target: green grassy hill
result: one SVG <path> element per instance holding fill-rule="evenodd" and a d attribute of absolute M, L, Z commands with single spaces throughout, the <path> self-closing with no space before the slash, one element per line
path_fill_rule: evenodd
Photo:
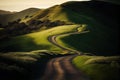
<path fill-rule="evenodd" d="M 65 12 L 68 12 L 67 9 L 65 9 L 62 7 L 58 5 L 51 7 L 47 9 L 42 10 L 37 13 L 35 14 L 37 15 L 35 15 L 30 19 L 27 21 L 25 21 L 29 23 L 33 20 L 41 20 L 42 21 L 47 20 L 56 21 L 57 20 L 64 21 L 68 22 L 69 20 L 67 17 L 67 13 Z M 74 13 L 74 12 L 73 11 L 73 13 Z"/>
<path fill-rule="evenodd" d="M 44 20 L 48 19 L 52 21 L 59 20 L 70 22 L 79 23 L 85 23 L 88 21 L 82 19 L 86 18 L 88 19 L 90 19 L 88 20 L 93 19 L 107 26 L 114 26 L 112 25 L 118 26 L 118 21 L 119 21 L 117 17 L 118 17 L 119 13 L 118 11 L 120 6 L 119 5 L 107 2 L 99 1 L 81 1 L 83 2 L 79 1 L 69 1 L 71 2 L 62 3 L 64 4 L 54 6 L 47 9 L 44 9 L 35 14 L 30 20 L 27 21 L 29 22 L 33 20 Z M 109 22 L 113 22 L 111 23 L 109 25 Z M 111 18 L 113 19 L 108 19 Z M 108 6 L 110 7 L 107 7 Z"/>
<path fill-rule="evenodd" d="M 89 20 L 89 17 L 82 15 L 80 15 L 80 14 L 76 12 L 71 10 L 71 9 L 66 8 L 61 5 L 58 5 L 51 7 L 47 9 L 42 10 L 37 13 L 30 19 L 25 22 L 28 22 L 29 23 L 34 20 L 39 20 L 43 21 L 48 20 L 53 21 L 53 22 L 58 20 L 63 21 L 65 21 L 67 23 L 76 23 L 81 24 L 79 23 L 84 23 L 86 20 L 83 19 L 86 18 L 87 18 L 87 21 Z"/>

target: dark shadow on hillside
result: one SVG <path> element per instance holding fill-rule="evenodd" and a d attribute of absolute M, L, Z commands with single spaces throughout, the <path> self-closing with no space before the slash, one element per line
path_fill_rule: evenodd
<path fill-rule="evenodd" d="M 96 55 L 120 55 L 119 52 L 120 54 L 119 47 L 119 35 L 113 34 L 112 35 L 108 33 L 107 36 L 104 32 L 104 34 L 99 34 L 101 33 L 96 34 L 96 32 L 91 32 L 89 33 L 76 35 L 72 35 L 64 38 L 62 38 L 62 41 L 78 50 L 83 52 L 92 53 Z"/>
<path fill-rule="evenodd" d="M 118 15 L 119 17 L 119 12 L 118 12 L 120 9 L 120 5 L 114 4 L 108 2 L 98 1 L 85 1 L 81 2 L 77 1 L 70 1 L 72 2 L 68 2 L 61 5 L 63 8 L 64 6 L 64 10 L 66 11 L 68 19 L 73 22 L 80 24 L 78 23 L 80 23 L 84 24 L 82 23 L 88 24 L 94 20 L 97 22 L 99 22 L 101 24 L 106 25 L 106 27 L 119 27 L 119 20 Z"/>

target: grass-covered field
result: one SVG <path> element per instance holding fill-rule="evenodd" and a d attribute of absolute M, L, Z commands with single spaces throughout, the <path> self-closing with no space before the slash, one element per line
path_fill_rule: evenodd
<path fill-rule="evenodd" d="M 72 62 L 79 70 L 84 72 L 85 74 L 89 76 L 91 80 L 119 80 L 120 78 L 119 73 L 120 75 L 119 69 L 120 71 L 120 62 L 119 64 L 120 60 L 120 56 L 105 57 L 103 56 L 77 56 L 79 57 L 75 57 Z"/>
<path fill-rule="evenodd" d="M 40 50 L 44 49 L 44 50 L 61 51 L 61 49 L 57 47 L 48 41 L 48 37 L 52 35 L 56 35 L 58 34 L 72 32 L 76 31 L 76 28 L 80 25 L 66 25 L 64 26 L 60 26 L 46 30 L 40 32 L 36 32 L 34 33 L 24 35 L 12 38 L 10 40 L 4 41 L 2 41 L 0 42 L 1 46 L 0 44 L 1 51 L 4 51 L 5 49 L 5 52 L 12 51 L 18 51 L 22 52 L 27 51 Z"/>

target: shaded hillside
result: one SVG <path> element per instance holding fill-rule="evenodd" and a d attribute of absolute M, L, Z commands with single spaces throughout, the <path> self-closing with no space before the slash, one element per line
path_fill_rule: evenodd
<path fill-rule="evenodd" d="M 91 1 L 83 2 L 85 1 L 81 2 L 77 1 L 72 1 L 70 2 L 69 2 L 62 4 L 62 6 L 75 12 L 81 14 L 79 15 L 83 15 L 87 17 L 93 18 L 103 24 L 109 26 L 118 26 L 119 22 L 118 23 L 119 19 L 118 21 L 119 12 L 118 12 L 120 9 L 120 5 L 114 4 L 108 2 L 100 1 Z"/>
<path fill-rule="evenodd" d="M 64 21 L 68 22 L 69 20 L 67 17 L 66 11 L 68 10 L 66 9 L 65 9 L 59 5 L 58 5 L 51 7 L 47 9 L 44 9 L 42 10 L 37 13 L 36 12 L 36 16 L 35 14 L 31 19 L 26 22 L 31 23 L 31 21 L 35 20 L 39 20 L 43 21 L 47 20 L 56 21 L 57 20 Z"/>
<path fill-rule="evenodd" d="M 98 1 L 102 1 L 109 2 L 117 4 L 120 4 L 120 1 L 118 0 L 95 0 Z"/>
<path fill-rule="evenodd" d="M 9 14 L 13 14 L 14 12 L 7 11 L 1 10 L 0 11 L 0 15 Z"/>
<path fill-rule="evenodd" d="M 0 16 L 0 24 L 6 25 L 8 22 L 16 21 L 16 20 L 24 18 L 27 16 L 31 16 L 32 18 L 32 15 L 36 13 L 36 12 L 40 10 L 36 8 L 31 8 L 24 10 L 13 14 L 1 15 Z M 4 18 L 4 22 L 3 20 Z"/>

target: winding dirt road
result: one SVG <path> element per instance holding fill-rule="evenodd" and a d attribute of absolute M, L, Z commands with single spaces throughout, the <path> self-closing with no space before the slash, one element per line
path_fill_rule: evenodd
<path fill-rule="evenodd" d="M 56 38 L 59 36 L 66 35 L 67 36 L 68 35 L 81 34 L 89 32 L 90 31 L 85 31 L 79 32 L 77 28 L 79 28 L 78 26 L 75 31 L 76 32 L 73 32 L 62 34 L 53 35 L 48 37 L 48 41 L 58 47 L 62 49 L 63 50 L 67 51 L 68 53 L 73 52 L 77 54 L 82 55 L 82 53 L 76 50 L 69 48 L 68 48 L 64 46 L 63 46 L 56 41 Z"/>
<path fill-rule="evenodd" d="M 71 56 L 67 56 L 56 58 L 53 59 L 48 62 L 46 70 L 44 75 L 41 80 L 89 80 L 89 78 L 83 74 L 83 73 L 78 70 L 71 64 L 71 60 L 78 55 L 73 55 Z"/>
<path fill-rule="evenodd" d="M 48 37 L 48 41 L 60 48 L 69 52 L 73 52 L 77 54 L 75 55 L 67 56 L 56 58 L 53 59 L 48 62 L 45 73 L 44 72 L 44 76 L 39 80 L 88 80 L 90 79 L 86 76 L 85 76 L 83 72 L 80 72 L 80 70 L 78 70 L 73 66 L 72 61 L 73 58 L 79 55 L 81 55 L 81 53 L 79 51 L 68 48 L 61 45 L 57 43 L 56 38 L 57 37 L 62 35 L 66 35 L 79 34 L 86 33 L 89 31 L 79 32 L 77 29 L 77 27 L 75 32 L 74 32 L 63 34 L 56 35 L 50 36 Z"/>

